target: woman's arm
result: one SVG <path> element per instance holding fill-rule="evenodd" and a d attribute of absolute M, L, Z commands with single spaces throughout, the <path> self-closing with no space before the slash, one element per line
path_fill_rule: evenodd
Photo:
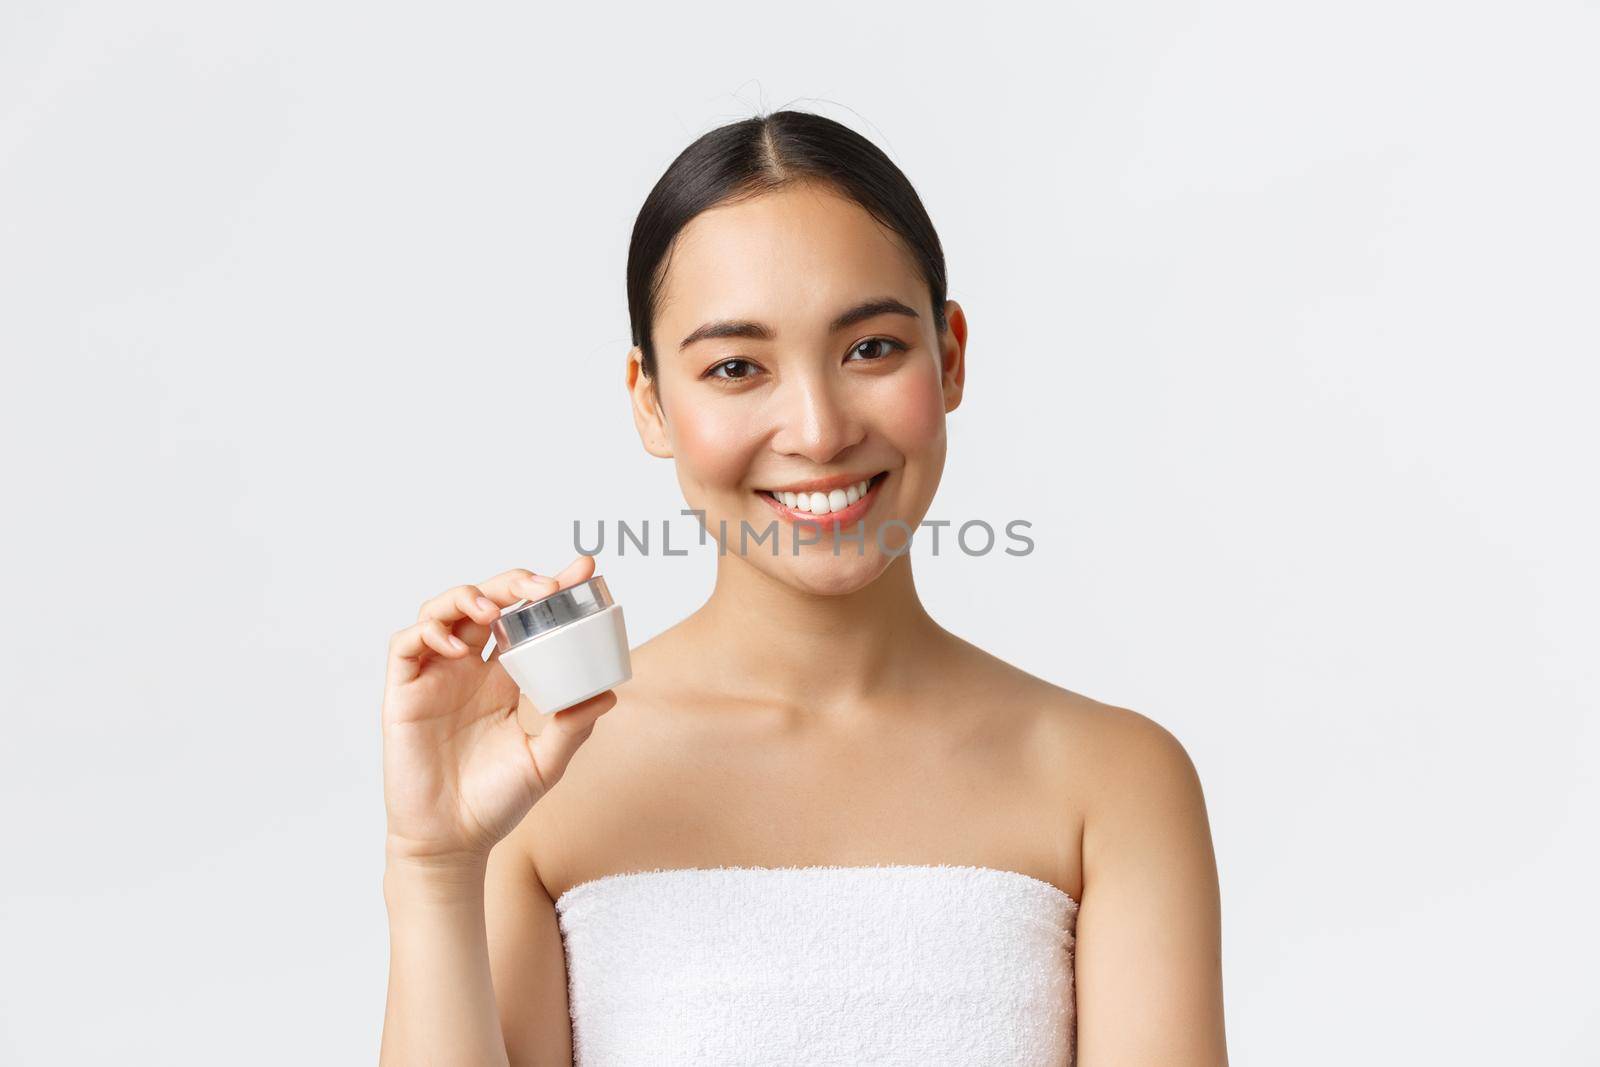
<path fill-rule="evenodd" d="M 533 863 L 531 845 L 544 820 L 536 806 L 518 829 L 491 852 L 485 897 L 490 965 L 499 1009 L 499 1021 L 512 1067 L 572 1067 L 572 1024 L 569 1009 L 566 961 L 554 904 Z"/>
<path fill-rule="evenodd" d="M 456 586 L 422 603 L 417 621 L 390 636 L 382 719 L 384 788 L 388 827 L 384 892 L 391 928 L 390 976 L 380 1054 L 381 1064 L 509 1065 L 563 1063 L 570 1037 L 564 1006 L 557 1017 L 546 990 L 565 967 L 548 896 L 527 880 L 526 816 L 559 780 L 598 719 L 618 701 L 612 690 L 535 720 L 538 732 L 531 739 L 518 718 L 521 693 L 499 661 L 500 648 L 484 659 L 491 625 L 505 606 L 520 598 L 537 599 L 590 577 L 594 560 L 582 555 L 558 575 L 548 578 L 518 567 L 477 585 Z M 520 913 L 522 934 L 491 936 L 498 916 Z M 497 984 L 531 1003 L 496 1004 Z"/>
<path fill-rule="evenodd" d="M 531 817 L 491 851 L 486 865 L 473 870 L 417 868 L 403 862 L 391 862 L 384 881 L 391 928 L 390 980 L 381 1063 L 570 1067 L 572 1050 L 565 961 L 553 903 L 534 869 L 525 839 L 535 819 Z"/>
<path fill-rule="evenodd" d="M 1215 859 L 1201 783 L 1188 755 L 1178 740 L 1151 719 L 1117 708 L 1096 746 L 1100 758 L 1083 833 L 1084 887 L 1077 928 L 1076 965 L 1079 1067 L 1142 1067 L 1157 1063 L 1171 1067 L 1227 1067 L 1220 947 L 1220 901 Z"/>
<path fill-rule="evenodd" d="M 488 956 L 484 898 L 485 866 L 427 865 L 390 857 L 383 879 L 391 933 L 390 972 L 380 1062 L 385 1065 L 450 1063 L 486 1067 L 510 1067 L 500 1025 Z"/>

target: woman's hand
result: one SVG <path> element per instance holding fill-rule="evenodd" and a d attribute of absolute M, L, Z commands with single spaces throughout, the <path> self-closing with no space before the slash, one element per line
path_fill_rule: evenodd
<path fill-rule="evenodd" d="M 487 662 L 482 657 L 490 626 L 503 608 L 523 598 L 536 599 L 589 579 L 595 570 L 593 557 L 581 555 L 552 579 L 518 567 L 479 584 L 455 586 L 422 604 L 416 623 L 395 633 L 389 642 L 386 687 L 382 713 L 384 788 L 387 812 L 389 860 L 429 865 L 481 867 L 492 847 L 515 828 L 535 802 L 557 783 L 598 717 L 617 703 L 612 690 L 546 717 L 538 736 L 530 737 L 517 720 L 520 691 L 499 662 L 499 646 Z"/>

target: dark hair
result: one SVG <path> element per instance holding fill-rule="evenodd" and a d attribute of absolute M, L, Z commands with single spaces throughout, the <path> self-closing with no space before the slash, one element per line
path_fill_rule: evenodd
<path fill-rule="evenodd" d="M 915 190 L 902 171 L 872 142 L 839 122 L 812 113 L 782 110 L 726 124 L 699 137 L 675 158 L 647 196 L 633 227 L 626 272 L 632 343 L 642 349 L 642 369 L 653 380 L 658 369 L 651 331 L 667 264 L 665 260 L 678 233 L 697 215 L 712 207 L 803 181 L 822 181 L 857 203 L 906 243 L 929 287 L 937 332 L 945 332 L 946 272 L 940 240 Z"/>

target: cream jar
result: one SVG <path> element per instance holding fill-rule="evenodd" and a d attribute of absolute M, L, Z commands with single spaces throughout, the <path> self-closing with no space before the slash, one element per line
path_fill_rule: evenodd
<path fill-rule="evenodd" d="M 629 645 L 621 606 L 614 601 L 603 578 L 598 575 L 534 601 L 511 606 L 490 624 L 491 635 L 500 650 L 499 661 L 538 714 L 550 715 L 611 689 L 632 677 Z"/>

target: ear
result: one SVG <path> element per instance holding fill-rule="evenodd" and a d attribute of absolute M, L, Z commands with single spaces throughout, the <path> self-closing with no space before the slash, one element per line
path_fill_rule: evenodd
<path fill-rule="evenodd" d="M 951 300 L 946 302 L 947 331 L 940 337 L 941 379 L 947 413 L 954 410 L 960 403 L 964 386 L 965 364 L 964 356 L 968 337 L 968 327 L 962 309 L 956 301 Z"/>
<path fill-rule="evenodd" d="M 671 458 L 673 454 L 667 433 L 664 413 L 654 380 L 644 375 L 642 364 L 643 355 L 640 347 L 635 346 L 628 351 L 625 369 L 625 379 L 636 429 L 647 452 L 659 458 Z"/>

